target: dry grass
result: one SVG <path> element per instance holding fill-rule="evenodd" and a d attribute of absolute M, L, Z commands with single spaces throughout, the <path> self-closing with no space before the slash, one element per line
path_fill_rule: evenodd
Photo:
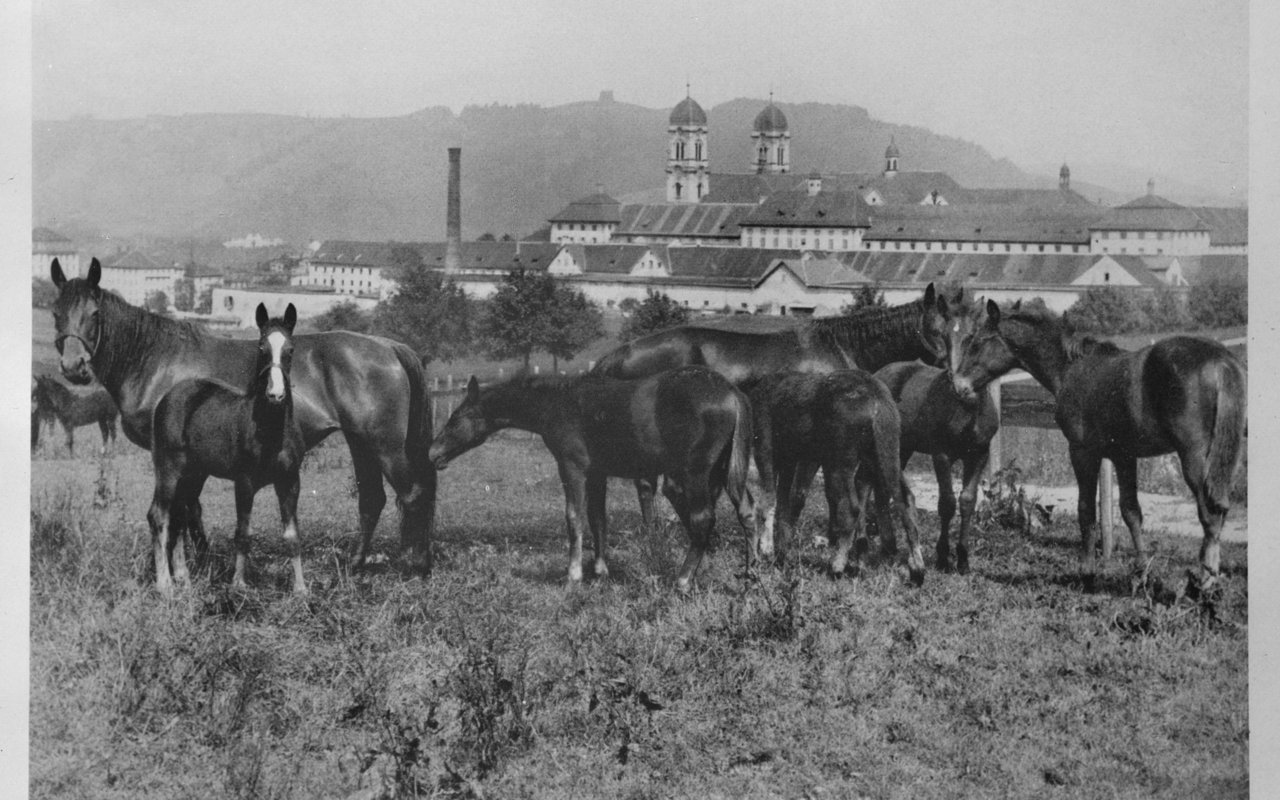
<path fill-rule="evenodd" d="M 512 434 L 466 455 L 442 475 L 436 574 L 424 582 L 385 568 L 353 578 L 340 568 L 354 535 L 355 503 L 346 454 L 337 441 L 308 456 L 300 515 L 311 598 L 293 599 L 270 490 L 259 498 L 250 593 L 237 595 L 228 588 L 233 502 L 227 485 L 211 482 L 204 498 L 216 563 L 169 604 L 150 591 L 145 517 L 151 481 L 147 454 L 126 444 L 103 470 L 94 460 L 34 459 L 32 492 L 31 795 L 97 797 L 343 797 L 368 789 L 366 796 L 609 797 L 1051 797 L 1246 796 L 1248 789 L 1247 548 L 1225 546 L 1226 591 L 1212 616 L 1193 604 L 1130 595 L 1125 565 L 1111 564 L 1098 594 L 1084 594 L 1074 577 L 1075 521 L 1063 516 L 1034 539 L 995 529 L 977 535 L 968 577 L 930 573 L 922 589 L 911 588 L 893 564 L 875 564 L 857 581 L 826 578 L 822 550 L 805 541 L 796 566 L 741 576 L 741 536 L 722 505 L 719 550 L 692 597 L 677 597 L 671 585 L 685 539 L 677 525 L 639 536 L 632 490 L 620 482 L 613 486 L 611 578 L 567 587 L 562 498 L 554 463 L 536 439 Z M 1171 586 L 1196 557 L 1195 540 L 1157 537 L 1157 571 Z M 825 528 L 825 512 L 816 489 L 801 531 L 806 540 Z M 377 543 L 395 548 L 395 514 L 388 511 Z M 921 514 L 931 545 L 936 518 Z"/>

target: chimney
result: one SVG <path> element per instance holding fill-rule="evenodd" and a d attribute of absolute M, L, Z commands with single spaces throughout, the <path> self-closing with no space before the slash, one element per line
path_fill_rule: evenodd
<path fill-rule="evenodd" d="M 449 165 L 447 200 L 446 245 L 444 267 L 446 274 L 454 274 L 460 271 L 461 265 L 461 214 L 460 191 L 460 167 L 461 147 L 448 147 Z"/>

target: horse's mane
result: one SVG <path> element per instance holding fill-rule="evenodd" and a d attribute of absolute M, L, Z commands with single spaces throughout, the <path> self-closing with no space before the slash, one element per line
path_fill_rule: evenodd
<path fill-rule="evenodd" d="M 907 303 L 888 307 L 866 307 L 858 309 L 847 315 L 815 319 L 808 322 L 803 330 L 817 342 L 835 346 L 853 353 L 861 353 L 870 345 L 916 333 L 920 326 L 920 319 L 925 307 L 922 298 Z"/>
<path fill-rule="evenodd" d="M 107 373 L 119 365 L 139 363 L 149 356 L 191 344 L 199 344 L 209 336 L 203 327 L 192 323 L 168 318 L 130 304 L 112 292 L 100 291 L 98 299 L 100 312 L 105 324 L 109 324 L 111 331 L 110 341 L 104 341 L 100 356 L 103 360 L 102 372 Z M 87 284 L 75 288 L 85 293 L 89 291 Z"/>
<path fill-rule="evenodd" d="M 1109 355 L 1125 352 L 1113 342 L 1076 332 L 1065 318 L 1054 313 L 1042 302 L 1025 304 L 1020 308 L 1009 311 L 1004 317 L 1010 321 L 1024 324 L 1037 329 L 1047 331 L 1049 336 L 1057 336 L 1069 363 L 1090 355 Z"/>

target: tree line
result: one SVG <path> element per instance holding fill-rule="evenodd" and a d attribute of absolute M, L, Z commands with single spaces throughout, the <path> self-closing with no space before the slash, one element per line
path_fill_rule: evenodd
<path fill-rule="evenodd" d="M 424 362 L 449 361 L 480 353 L 495 359 L 520 358 L 527 367 L 535 351 L 551 355 L 555 372 L 561 360 L 569 360 L 605 334 L 601 307 L 582 293 L 543 271 L 513 270 L 505 277 L 492 297 L 482 301 L 473 299 L 445 275 L 426 268 L 420 253 L 410 246 L 397 247 L 391 254 L 397 291 L 367 312 L 351 301 L 341 303 L 308 321 L 315 330 L 347 330 L 382 335 L 404 342 L 418 352 Z M 620 335 L 623 341 L 682 323 L 688 320 L 688 309 L 663 294 L 651 292 L 644 301 L 634 305 Z"/>

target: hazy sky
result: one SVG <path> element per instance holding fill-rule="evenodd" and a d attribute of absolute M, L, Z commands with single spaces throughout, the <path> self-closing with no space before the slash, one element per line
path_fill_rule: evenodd
<path fill-rule="evenodd" d="M 860 105 L 884 121 L 917 125 L 966 139 L 1025 166 L 1111 162 L 1185 179 L 1224 192 L 1247 177 L 1248 0 L 961 0 L 934 2 L 891 0 L 779 2 L 599 2 L 595 0 L 468 0 L 464 2 L 300 0 L 177 2 L 166 0 L 35 0 L 33 7 L 33 114 L 37 120 L 87 114 L 105 118 L 211 111 L 367 116 L 402 115 L 427 106 L 524 102 L 551 105 L 596 98 L 602 89 L 613 89 L 617 100 L 659 109 L 676 104 L 691 81 L 693 95 L 705 108 L 741 96 Z"/>

